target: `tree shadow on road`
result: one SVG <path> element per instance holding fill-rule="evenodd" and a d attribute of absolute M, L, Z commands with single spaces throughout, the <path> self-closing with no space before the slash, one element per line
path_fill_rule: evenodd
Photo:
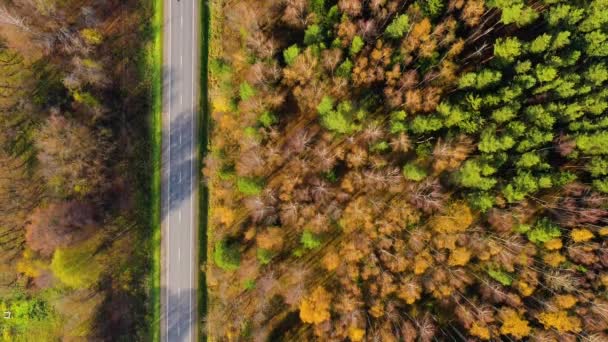
<path fill-rule="evenodd" d="M 163 287 L 160 295 L 164 298 L 161 307 L 161 322 L 157 322 L 161 325 L 161 341 L 187 341 L 190 335 L 191 341 L 195 341 L 196 331 L 198 326 L 196 306 L 197 300 L 196 289 L 181 289 L 178 293 L 174 291 L 167 291 L 167 287 Z"/>

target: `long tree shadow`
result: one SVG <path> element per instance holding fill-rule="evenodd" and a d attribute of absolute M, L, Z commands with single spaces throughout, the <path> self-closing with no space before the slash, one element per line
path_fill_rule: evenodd
<path fill-rule="evenodd" d="M 166 287 L 161 289 L 165 299 L 161 306 L 160 327 L 161 325 L 161 341 L 192 341 L 196 335 L 197 326 L 196 295 L 196 289 L 188 288 L 181 289 L 178 293 L 174 290 L 167 291 Z"/>
<path fill-rule="evenodd" d="M 165 219 L 170 212 L 175 209 L 180 207 L 183 201 L 190 200 L 193 193 L 198 187 L 198 167 L 195 154 L 197 143 L 195 140 L 194 120 L 191 112 L 180 112 L 171 116 L 171 122 L 170 126 L 167 124 L 163 127 L 170 132 L 164 132 L 162 170 L 162 185 L 161 192 L 163 200 L 163 204 L 162 219 Z"/>

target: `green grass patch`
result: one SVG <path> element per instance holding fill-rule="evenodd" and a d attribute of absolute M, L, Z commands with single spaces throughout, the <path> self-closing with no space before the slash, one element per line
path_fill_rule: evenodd
<path fill-rule="evenodd" d="M 229 271 L 234 271 L 238 269 L 240 265 L 241 258 L 240 253 L 238 249 L 238 243 L 230 243 L 225 240 L 221 240 L 216 242 L 213 252 L 213 258 L 214 264 L 224 270 Z"/>
<path fill-rule="evenodd" d="M 263 184 L 259 181 L 255 179 L 243 177 L 239 177 L 237 180 L 237 188 L 239 192 L 247 196 L 252 196 L 257 195 L 261 193 L 263 189 Z"/>
<path fill-rule="evenodd" d="M 161 286 L 160 282 L 161 266 L 161 226 L 160 222 L 161 208 L 161 165 L 162 131 L 162 66 L 163 36 L 162 32 L 163 22 L 163 0 L 152 0 L 146 3 L 147 11 L 151 16 L 145 30 L 148 36 L 143 53 L 142 63 L 140 72 L 149 89 L 148 132 L 147 136 L 148 140 L 149 165 L 146 169 L 147 175 L 147 200 L 143 201 L 147 207 L 143 209 L 148 215 L 150 266 L 150 271 L 148 275 L 148 306 L 147 324 L 148 328 L 147 335 L 149 341 L 160 341 L 160 300 Z"/>
<path fill-rule="evenodd" d="M 0 313 L 11 312 L 10 318 L 2 318 L 2 323 L 0 323 L 0 335 L 3 341 L 13 341 L 17 342 L 38 341 L 47 340 L 52 336 L 56 336 L 61 329 L 61 320 L 44 294 L 39 294 L 35 296 L 27 295 L 23 289 L 13 288 L 10 292 L 4 293 L 0 299 Z"/>
<path fill-rule="evenodd" d="M 303 247 L 307 249 L 314 249 L 320 246 L 322 243 L 321 239 L 319 237 L 308 230 L 304 230 L 301 237 L 300 241 Z"/>

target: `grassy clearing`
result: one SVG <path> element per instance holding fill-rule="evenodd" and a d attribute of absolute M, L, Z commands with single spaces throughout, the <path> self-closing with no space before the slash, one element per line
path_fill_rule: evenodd
<path fill-rule="evenodd" d="M 200 54 L 201 58 L 200 71 L 200 102 L 199 141 L 198 149 L 200 154 L 199 163 L 199 170 L 201 170 L 203 165 L 203 159 L 207 152 L 209 139 L 209 134 L 208 91 L 208 63 L 209 41 L 209 24 L 210 26 L 209 6 L 209 2 L 202 2 L 200 10 Z M 205 265 L 207 258 L 207 238 L 209 190 L 205 183 L 201 181 L 199 184 L 199 193 L 200 197 L 199 204 L 199 265 Z M 200 340 L 207 340 L 202 324 L 202 318 L 206 317 L 207 308 L 206 273 L 201 272 L 199 276 L 198 297 L 199 322 Z"/>
<path fill-rule="evenodd" d="M 163 5 L 162 0 L 151 0 L 145 5 L 150 7 L 148 13 L 152 14 L 147 28 L 149 39 L 145 47 L 143 62 L 143 76 L 148 83 L 150 104 L 149 111 L 149 130 L 148 137 L 149 141 L 150 165 L 148 176 L 149 194 L 147 202 L 150 233 L 149 247 L 151 258 L 150 271 L 148 277 L 149 291 L 148 296 L 150 309 L 147 319 L 149 341 L 160 341 L 160 264 L 161 228 L 160 223 L 161 155 L 162 119 L 162 39 Z"/>

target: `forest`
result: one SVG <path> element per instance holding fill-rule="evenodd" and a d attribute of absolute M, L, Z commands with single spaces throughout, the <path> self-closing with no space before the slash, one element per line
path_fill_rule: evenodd
<path fill-rule="evenodd" d="M 209 191 L 208 262 L 203 268 L 208 284 L 208 312 L 203 321 L 206 334 L 215 341 L 608 341 L 608 0 L 212 0 L 209 88 L 212 130 L 203 173 Z"/>
<path fill-rule="evenodd" d="M 149 126 L 152 81 L 146 55 L 155 30 L 151 27 L 152 7 L 150 1 L 26 0 L 2 0 L 0 4 L 0 250 L 0 341 L 124 341 L 149 340 L 153 306 L 149 298 L 151 289 L 150 198 L 151 152 Z"/>

